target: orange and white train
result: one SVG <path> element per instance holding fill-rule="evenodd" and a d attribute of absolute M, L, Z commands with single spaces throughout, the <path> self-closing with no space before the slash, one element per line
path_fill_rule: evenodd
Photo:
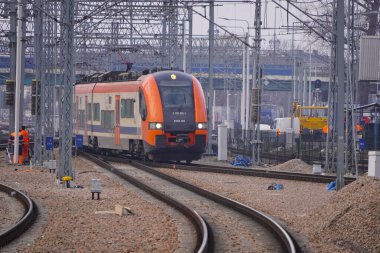
<path fill-rule="evenodd" d="M 78 135 L 83 135 L 83 145 L 87 148 L 91 148 L 104 153 L 123 153 L 146 158 L 156 161 L 190 161 L 200 159 L 205 150 L 208 141 L 207 136 L 207 113 L 203 91 L 199 81 L 193 76 L 182 72 L 169 70 L 144 75 L 133 81 L 96 82 L 75 84 L 74 133 Z"/>

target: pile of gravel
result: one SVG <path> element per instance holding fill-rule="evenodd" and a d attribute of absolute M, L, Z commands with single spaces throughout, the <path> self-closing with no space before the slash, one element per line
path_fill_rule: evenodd
<path fill-rule="evenodd" d="M 194 172 L 190 172 L 170 169 L 161 169 L 167 173 L 199 186 L 236 200 L 270 215 L 288 225 L 291 230 L 298 233 L 297 240 L 306 252 L 380 252 L 380 181 L 367 177 L 362 178 L 346 186 L 340 191 L 327 191 L 326 184 L 241 176 Z M 267 191 L 267 186 L 274 182 L 284 184 L 284 189 L 279 191 Z M 285 169 L 298 164 L 309 166 L 299 160 L 292 160 L 282 165 L 276 166 Z"/>
<path fill-rule="evenodd" d="M 300 173 L 311 173 L 312 171 L 312 166 L 306 163 L 300 159 L 293 159 L 286 162 L 272 167 L 267 168 L 265 169 L 269 169 L 279 171 L 295 172 Z"/>
<path fill-rule="evenodd" d="M 304 218 L 295 220 L 294 225 L 309 237 L 313 241 L 317 242 L 314 247 L 318 248 L 325 243 L 336 245 L 336 252 L 380 252 L 380 181 L 370 177 L 363 177 L 347 186 L 333 196 L 324 204 L 319 207 L 313 212 Z"/>

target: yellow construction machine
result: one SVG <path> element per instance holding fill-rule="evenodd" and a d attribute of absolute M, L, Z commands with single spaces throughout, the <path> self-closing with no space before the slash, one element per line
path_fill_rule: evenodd
<path fill-rule="evenodd" d="M 324 126 L 327 126 L 327 122 L 328 108 L 327 106 L 301 106 L 298 102 L 294 102 L 293 104 L 293 108 L 294 116 L 295 117 L 299 118 L 300 126 L 300 130 L 306 129 L 313 130 L 322 130 Z"/>

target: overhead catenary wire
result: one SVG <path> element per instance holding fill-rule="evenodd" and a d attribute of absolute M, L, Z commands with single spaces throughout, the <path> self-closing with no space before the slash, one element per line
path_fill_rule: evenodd
<path fill-rule="evenodd" d="M 201 13 L 193 9 L 193 13 L 194 12 L 200 16 L 208 21 L 213 23 L 216 26 L 225 32 L 229 34 L 234 38 L 238 40 L 245 45 L 246 45 L 250 48 L 254 48 L 253 46 L 249 45 L 250 44 L 241 39 L 235 34 L 232 33 L 220 25 L 219 25 L 216 23 L 212 21 L 204 15 Z M 182 4 L 184 4 L 184 2 L 182 1 L 178 1 Z"/>
<path fill-rule="evenodd" d="M 288 10 L 280 4 L 274 0 L 271 1 L 284 10 L 289 14 L 299 21 L 315 33 L 321 38 L 325 41 L 331 42 L 331 38 L 327 38 L 315 29 L 309 25 L 304 21 Z"/>

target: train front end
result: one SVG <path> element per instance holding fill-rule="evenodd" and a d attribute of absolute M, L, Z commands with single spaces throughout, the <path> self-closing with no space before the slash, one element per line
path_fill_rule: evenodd
<path fill-rule="evenodd" d="M 142 120 L 142 134 L 144 142 L 144 149 L 149 159 L 157 161 L 183 161 L 190 162 L 194 160 L 200 159 L 206 148 L 207 142 L 207 114 L 204 96 L 202 88 L 198 80 L 194 77 L 186 73 L 175 71 L 164 71 L 149 75 L 144 81 L 139 92 L 140 106 L 140 112 Z"/>

